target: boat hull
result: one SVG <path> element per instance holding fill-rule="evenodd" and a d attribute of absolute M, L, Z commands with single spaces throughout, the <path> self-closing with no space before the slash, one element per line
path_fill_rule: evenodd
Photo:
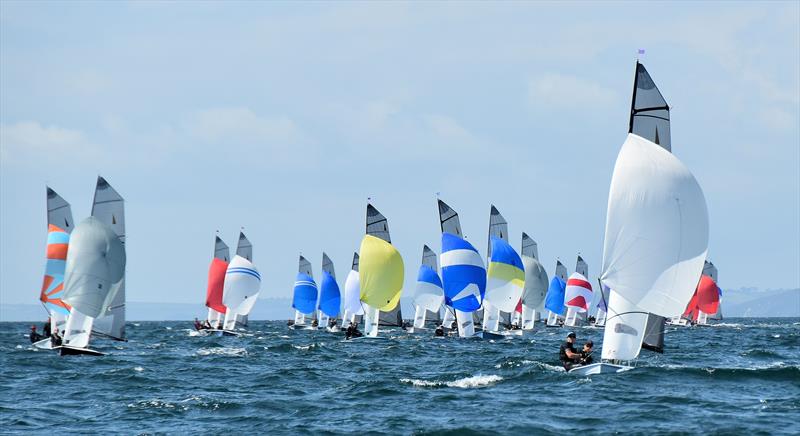
<path fill-rule="evenodd" d="M 61 356 L 74 355 L 84 355 L 99 356 L 103 356 L 106 354 L 101 352 L 94 350 L 86 348 L 82 348 L 66 346 L 59 346 L 52 349 L 59 351 Z"/>
<path fill-rule="evenodd" d="M 568 371 L 569 374 L 584 376 L 602 374 L 618 373 L 627 371 L 633 369 L 632 367 L 628 366 L 611 364 L 609 363 L 597 363 L 593 364 L 573 368 Z"/>
<path fill-rule="evenodd" d="M 241 334 L 235 331 L 220 329 L 207 329 L 208 335 L 219 336 L 241 336 Z"/>
<path fill-rule="evenodd" d="M 53 349 L 52 344 L 52 342 L 50 338 L 46 338 L 32 344 L 33 347 L 38 349 L 47 350 L 51 350 Z"/>

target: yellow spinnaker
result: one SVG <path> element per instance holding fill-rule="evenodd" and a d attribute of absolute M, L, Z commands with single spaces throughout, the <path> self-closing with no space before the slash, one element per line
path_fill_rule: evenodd
<path fill-rule="evenodd" d="M 400 253 L 389 243 L 379 238 L 366 234 L 361 243 L 359 264 L 360 300 L 372 307 L 375 307 L 382 311 L 391 311 L 397 306 L 402 290 L 404 278 L 404 265 Z"/>

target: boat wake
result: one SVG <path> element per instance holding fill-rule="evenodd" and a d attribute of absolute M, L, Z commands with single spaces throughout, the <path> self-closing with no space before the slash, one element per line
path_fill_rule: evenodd
<path fill-rule="evenodd" d="M 477 375 L 450 381 L 435 381 L 404 378 L 400 379 L 401 384 L 402 383 L 410 384 L 416 387 L 452 387 L 465 389 L 472 388 L 483 388 L 494 384 L 503 380 L 503 377 L 496 375 Z"/>
<path fill-rule="evenodd" d="M 238 357 L 247 355 L 247 352 L 245 348 L 223 347 L 217 348 L 202 348 L 197 350 L 197 355 L 204 356 L 214 355 L 223 356 L 236 356 Z"/>

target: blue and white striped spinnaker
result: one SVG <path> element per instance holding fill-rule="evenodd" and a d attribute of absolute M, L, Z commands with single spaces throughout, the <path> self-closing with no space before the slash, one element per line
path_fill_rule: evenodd
<path fill-rule="evenodd" d="M 462 238 L 449 233 L 442 233 L 442 249 L 441 260 L 443 285 L 446 304 L 459 311 L 469 313 L 479 309 L 484 298 L 486 287 L 486 271 L 482 260 L 477 250 L 468 242 Z"/>
<path fill-rule="evenodd" d="M 315 281 L 310 275 L 302 272 L 299 272 L 296 277 L 292 306 L 297 312 L 306 315 L 310 315 L 314 312 L 317 301 L 317 291 L 318 289 Z"/>

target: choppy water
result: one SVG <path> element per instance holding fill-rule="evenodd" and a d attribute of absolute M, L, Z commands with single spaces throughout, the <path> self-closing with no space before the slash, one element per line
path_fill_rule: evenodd
<path fill-rule="evenodd" d="M 505 434 L 560 433 L 573 429 L 591 433 L 715 432 L 733 434 L 797 434 L 800 411 L 800 318 L 788 319 L 732 319 L 715 327 L 669 328 L 665 355 L 644 352 L 636 369 L 622 374 L 581 378 L 566 374 L 557 364 L 557 349 L 566 330 L 541 328 L 532 338 L 497 341 L 447 339 L 411 335 L 388 329 L 389 341 L 342 341 L 342 336 L 324 332 L 289 331 L 283 322 L 251 322 L 250 331 L 243 337 L 200 337 L 190 330 L 190 322 L 145 322 L 128 324 L 129 343 L 95 341 L 94 347 L 111 353 L 104 357 L 64 357 L 30 348 L 25 323 L 0 323 L 0 414 L 3 432 L 168 433 L 230 432 L 307 434 L 357 432 L 480 434 L 498 431 Z M 602 330 L 578 329 L 578 343 L 590 338 L 600 345 Z"/>

